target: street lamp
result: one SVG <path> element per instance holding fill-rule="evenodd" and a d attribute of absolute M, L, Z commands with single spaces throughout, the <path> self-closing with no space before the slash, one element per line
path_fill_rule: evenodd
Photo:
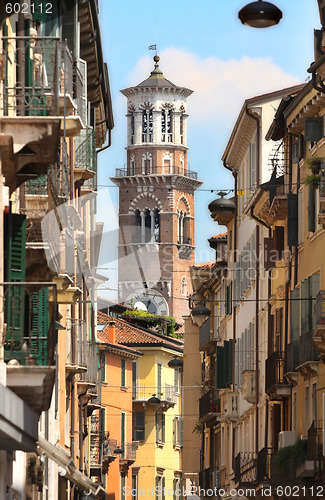
<path fill-rule="evenodd" d="M 282 13 L 280 9 L 273 4 L 262 0 L 259 0 L 248 4 L 239 11 L 238 16 L 242 23 L 251 27 L 258 28 L 264 28 L 272 26 L 278 24 L 282 17 Z"/>

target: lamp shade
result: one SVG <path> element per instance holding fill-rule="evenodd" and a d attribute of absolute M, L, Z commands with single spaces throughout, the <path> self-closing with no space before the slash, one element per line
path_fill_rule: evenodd
<path fill-rule="evenodd" d="M 203 306 L 198 306 L 193 309 L 192 308 L 191 315 L 194 317 L 206 317 L 210 316 L 211 312 L 207 307 Z"/>
<path fill-rule="evenodd" d="M 183 364 L 183 361 L 181 359 L 177 358 L 174 358 L 168 362 L 168 367 L 173 368 L 182 368 Z"/>
<path fill-rule="evenodd" d="M 122 454 L 123 452 L 124 451 L 120 448 L 116 448 L 113 452 L 115 454 Z"/>
<path fill-rule="evenodd" d="M 242 23 L 251 27 L 258 28 L 264 28 L 272 26 L 278 24 L 282 17 L 282 11 L 272 3 L 260 0 L 248 4 L 239 11 L 238 17 Z"/>
<path fill-rule="evenodd" d="M 155 405 L 159 405 L 161 401 L 160 400 L 154 393 L 153 396 L 148 399 L 147 403 Z"/>

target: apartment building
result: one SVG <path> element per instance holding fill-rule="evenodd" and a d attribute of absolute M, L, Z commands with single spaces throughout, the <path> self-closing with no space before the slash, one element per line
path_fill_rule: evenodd
<path fill-rule="evenodd" d="M 1 389 L 2 393 L 0 495 L 3 499 L 48 498 L 97 498 L 105 494 L 102 472 L 93 476 L 90 464 L 90 415 L 97 409 L 100 396 L 100 382 L 96 336 L 96 278 L 94 270 L 97 265 L 98 251 L 95 236 L 99 235 L 100 226 L 96 221 L 97 154 L 104 145 L 113 123 L 107 67 L 103 60 L 98 17 L 98 3 L 94 0 L 87 2 L 54 0 L 50 9 L 44 9 L 44 2 L 38 2 L 35 9 L 6 16 L 1 28 L 0 119 L 1 124 L 0 141 L 1 176 L 0 204 L 4 215 L 0 224 L 4 251 L 0 255 L 1 287 L 1 311 L 0 324 L 3 334 L 1 350 Z"/>

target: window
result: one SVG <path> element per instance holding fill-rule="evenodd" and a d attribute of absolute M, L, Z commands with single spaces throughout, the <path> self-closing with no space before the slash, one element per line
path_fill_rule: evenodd
<path fill-rule="evenodd" d="M 180 390 L 179 381 L 180 377 L 180 373 L 178 368 L 175 368 L 174 371 L 174 392 L 177 394 L 179 394 Z"/>
<path fill-rule="evenodd" d="M 132 399 L 135 400 L 137 396 L 137 363 L 138 362 L 134 361 L 132 363 Z"/>
<path fill-rule="evenodd" d="M 132 494 L 132 498 L 135 500 L 138 500 L 138 474 L 134 473 L 132 473 L 132 489 L 135 494 L 133 496 Z"/>
<path fill-rule="evenodd" d="M 161 363 L 158 363 L 157 366 L 157 393 L 158 397 L 160 397 L 162 390 L 162 367 Z"/>
<path fill-rule="evenodd" d="M 164 109 L 163 111 L 162 109 L 161 120 L 161 127 L 162 139 L 161 137 L 162 142 L 172 142 L 173 120 L 173 114 L 171 109 L 167 110 L 168 109 Z"/>
<path fill-rule="evenodd" d="M 173 483 L 173 500 L 180 500 L 182 496 L 180 495 L 182 494 L 181 489 L 181 479 L 179 478 L 174 478 Z"/>
<path fill-rule="evenodd" d="M 125 483 L 126 483 L 125 479 L 125 475 L 123 473 L 121 476 L 121 500 L 125 500 Z"/>
<path fill-rule="evenodd" d="M 123 412 L 121 414 L 121 448 L 123 451 L 121 458 L 125 458 L 125 442 L 126 428 L 125 430 L 126 422 L 126 414 L 127 413 Z"/>
<path fill-rule="evenodd" d="M 143 155 L 142 160 L 142 174 L 144 175 L 151 174 L 152 172 L 152 158 L 150 154 L 146 155 L 148 156 Z"/>
<path fill-rule="evenodd" d="M 249 146 L 249 185 L 250 189 L 254 188 L 256 187 L 257 177 L 257 163 L 256 144 L 254 143 L 250 143 Z"/>
<path fill-rule="evenodd" d="M 125 359 L 121 359 L 121 387 L 125 387 L 126 385 L 126 361 Z"/>
<path fill-rule="evenodd" d="M 187 296 L 187 284 L 186 279 L 184 276 L 182 279 L 181 292 L 183 296 Z"/>
<path fill-rule="evenodd" d="M 165 478 L 161 476 L 156 476 L 155 483 L 156 488 L 155 489 L 155 499 L 158 500 L 162 500 L 165 498 L 164 494 L 165 482 Z"/>
<path fill-rule="evenodd" d="M 160 444 L 164 444 L 165 442 L 165 414 L 163 413 L 158 413 L 156 412 L 155 416 L 156 436 L 156 442 Z"/>
<path fill-rule="evenodd" d="M 100 366 L 101 378 L 101 382 L 105 382 L 105 374 L 106 362 L 105 357 L 106 359 L 105 353 L 102 352 L 100 355 Z"/>
<path fill-rule="evenodd" d="M 183 112 L 180 116 L 180 132 L 181 140 L 181 144 L 184 144 L 184 117 Z"/>
<path fill-rule="evenodd" d="M 145 412 L 143 411 L 135 411 L 137 412 L 133 412 L 133 440 L 136 441 L 145 441 Z"/>
<path fill-rule="evenodd" d="M 131 144 L 134 144 L 134 139 L 135 125 L 134 114 L 132 113 L 130 117 L 130 124 L 131 140 Z"/>
<path fill-rule="evenodd" d="M 174 446 L 179 446 L 179 447 L 183 445 L 183 418 L 180 416 L 176 416 L 174 417 L 173 428 L 173 438 Z"/>

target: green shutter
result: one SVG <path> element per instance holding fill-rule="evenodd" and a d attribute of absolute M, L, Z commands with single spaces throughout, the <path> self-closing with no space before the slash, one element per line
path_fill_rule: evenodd
<path fill-rule="evenodd" d="M 33 19 L 39 21 L 46 21 L 46 15 L 47 5 L 46 7 L 47 0 L 33 0 L 34 10 L 33 15 Z"/>
<path fill-rule="evenodd" d="M 162 499 L 164 500 L 165 498 L 165 477 L 163 477 L 162 480 L 162 490 L 163 488 L 162 493 Z"/>
<path fill-rule="evenodd" d="M 64 13 L 62 17 L 62 41 L 67 43 L 68 46 L 73 55 L 76 56 L 76 32 L 78 20 L 77 8 L 77 4 L 76 0 L 68 0 L 64 3 L 66 4 L 66 8 L 64 9 Z"/>
<path fill-rule="evenodd" d="M 126 383 L 126 375 L 125 371 L 126 367 L 126 363 L 125 359 L 121 359 L 121 387 L 125 387 Z"/>
<path fill-rule="evenodd" d="M 287 226 L 288 230 L 287 241 L 288 246 L 298 246 L 298 195 L 290 193 L 288 195 L 287 212 L 287 216 L 288 222 Z"/>
<path fill-rule="evenodd" d="M 101 382 L 105 382 L 106 374 L 106 356 L 104 352 L 103 351 L 100 355 L 100 368 L 101 378 Z"/>
<path fill-rule="evenodd" d="M 309 183 L 308 188 L 308 231 L 315 232 L 316 230 L 316 218 L 315 195 L 315 189 L 313 185 Z"/>
<path fill-rule="evenodd" d="M 37 292 L 30 293 L 31 315 L 31 330 L 29 342 L 30 342 L 30 354 L 38 365 L 46 365 L 49 359 L 49 354 L 48 335 L 50 323 L 48 304 L 49 302 L 49 288 L 45 288 Z"/>
<path fill-rule="evenodd" d="M 156 442 L 160 441 L 159 440 L 159 416 L 157 412 L 155 414 L 155 421 L 156 437 Z"/>
<path fill-rule="evenodd" d="M 314 316 L 313 311 L 317 296 L 320 290 L 320 274 L 318 273 L 314 273 L 316 274 L 311 275 L 309 279 L 309 283 L 310 303 L 310 318 L 309 329 L 310 331 L 314 329 L 315 328 L 314 321 Z"/>
<path fill-rule="evenodd" d="M 220 346 L 217 346 L 216 353 L 216 362 L 217 366 L 216 373 L 217 380 L 216 381 L 216 387 L 217 389 L 221 389 L 226 387 L 225 382 L 225 376 L 224 355 L 224 347 Z"/>
<path fill-rule="evenodd" d="M 165 413 L 162 413 L 161 416 L 162 432 L 162 442 L 165 443 Z"/>
<path fill-rule="evenodd" d="M 301 283 L 301 335 L 305 334 L 308 330 L 309 320 L 309 284 L 308 279 Z"/>
<path fill-rule="evenodd" d="M 122 458 L 126 457 L 125 456 L 125 415 L 126 417 L 125 413 L 122 412 L 121 415 L 121 448 L 123 451 Z"/>
<path fill-rule="evenodd" d="M 183 446 L 183 418 L 181 415 L 179 418 L 179 442 L 178 444 L 182 446 Z"/>
<path fill-rule="evenodd" d="M 309 142 L 318 142 L 323 136 L 323 117 L 306 117 L 305 120 L 305 140 Z"/>
<path fill-rule="evenodd" d="M 292 290 L 290 296 L 291 300 L 290 301 L 290 326 L 291 338 L 291 342 L 299 340 L 301 326 L 300 325 L 301 321 L 300 314 L 300 290 L 301 289 L 297 288 Z"/>
<path fill-rule="evenodd" d="M 157 369 L 157 394 L 158 398 L 160 397 L 162 390 L 162 365 L 159 363 L 158 362 Z"/>

